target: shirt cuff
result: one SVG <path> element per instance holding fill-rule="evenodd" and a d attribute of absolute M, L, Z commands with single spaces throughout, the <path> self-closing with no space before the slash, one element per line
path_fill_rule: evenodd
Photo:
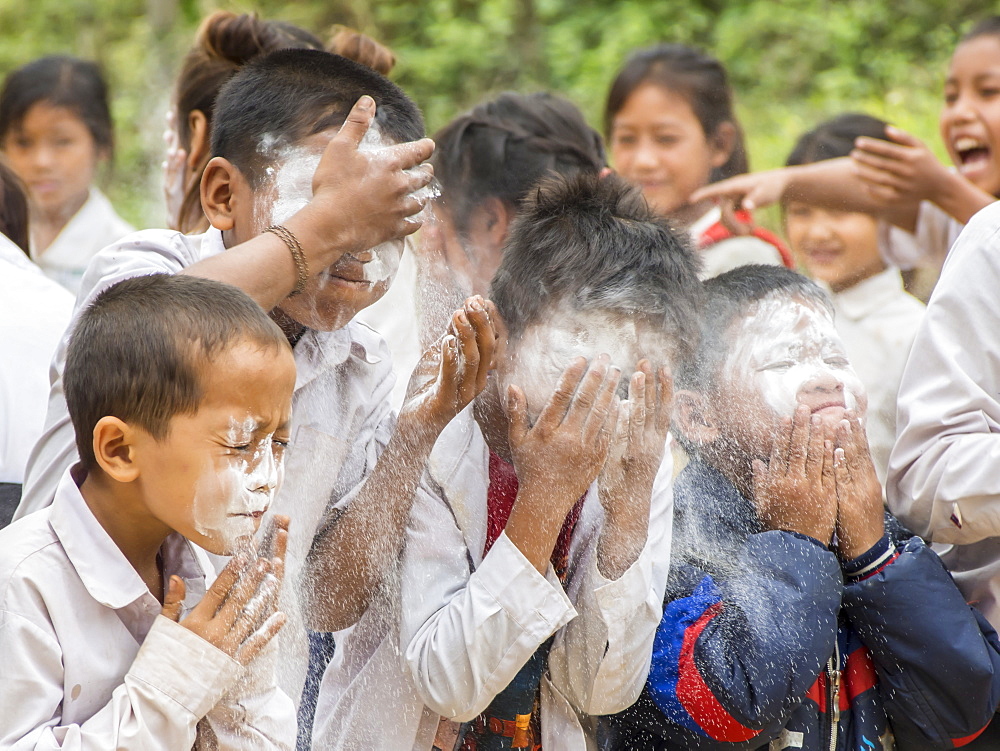
<path fill-rule="evenodd" d="M 860 580 L 876 574 L 891 562 L 895 556 L 895 548 L 890 539 L 888 534 L 884 534 L 880 540 L 866 552 L 856 558 L 842 563 L 842 570 L 847 577 L 853 580 Z"/>
<path fill-rule="evenodd" d="M 524 631 L 538 633 L 544 640 L 578 614 L 550 564 L 544 578 L 503 532 L 497 539 L 475 573 L 481 584 L 507 614 L 512 617 Z"/>
<path fill-rule="evenodd" d="M 130 676 L 147 684 L 178 703 L 198 719 L 204 717 L 219 701 L 241 672 L 242 666 L 234 659 L 188 629 L 161 615 L 156 618 L 129 671 Z"/>

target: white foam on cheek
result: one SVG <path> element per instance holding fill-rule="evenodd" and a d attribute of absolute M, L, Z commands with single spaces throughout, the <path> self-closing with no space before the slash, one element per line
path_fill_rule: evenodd
<path fill-rule="evenodd" d="M 364 264 L 363 268 L 365 281 L 379 283 L 387 280 L 392 281 L 399 267 L 403 250 L 403 244 L 400 240 L 382 244 L 372 249 L 373 256 L 371 260 Z"/>
<path fill-rule="evenodd" d="M 313 196 L 312 183 L 315 172 L 323 153 L 301 147 L 285 147 L 279 154 L 280 166 L 270 167 L 268 172 L 272 177 L 275 194 L 274 202 L 271 207 L 270 222 L 275 225 L 285 222 L 308 204 Z"/>

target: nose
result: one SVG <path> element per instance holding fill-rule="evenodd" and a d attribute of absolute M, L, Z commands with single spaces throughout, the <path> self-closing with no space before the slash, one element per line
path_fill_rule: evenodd
<path fill-rule="evenodd" d="M 829 214 L 821 209 L 814 208 L 811 217 L 808 222 L 806 230 L 806 234 L 807 238 L 813 241 L 823 241 L 831 239 L 834 235 Z"/>
<path fill-rule="evenodd" d="M 250 474 L 249 490 L 253 492 L 264 491 L 270 491 L 276 487 L 277 481 L 277 472 L 278 460 L 275 456 L 275 449 L 269 445 L 260 449 L 255 457 L 256 463 Z"/>
<path fill-rule="evenodd" d="M 816 370 L 804 384 L 800 390 L 800 393 L 805 394 L 831 396 L 842 396 L 844 391 L 844 383 L 839 377 L 826 368 L 821 368 Z"/>
<path fill-rule="evenodd" d="M 978 111 L 972 98 L 969 94 L 962 93 L 945 110 L 946 116 L 952 125 L 964 124 L 972 121 L 977 117 Z"/>
<path fill-rule="evenodd" d="M 633 158 L 633 164 L 637 169 L 648 170 L 655 168 L 658 162 L 657 152 L 650 139 L 644 137 L 639 140 Z"/>

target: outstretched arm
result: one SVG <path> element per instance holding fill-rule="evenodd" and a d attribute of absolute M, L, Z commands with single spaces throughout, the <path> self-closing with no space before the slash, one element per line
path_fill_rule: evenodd
<path fill-rule="evenodd" d="M 398 562 L 405 528 L 416 488 L 431 450 L 441 430 L 485 387 L 486 377 L 492 363 L 496 339 L 493 321 L 500 320 L 492 304 L 477 296 L 468 299 L 463 309 L 453 315 L 450 333 L 436 345 L 440 351 L 424 357 L 440 360 L 437 377 L 404 404 L 393 436 L 356 496 L 318 532 L 306 562 L 307 616 L 312 630 L 335 631 L 351 626 L 364 613 L 387 572 Z M 427 369 L 417 365 L 417 376 Z"/>

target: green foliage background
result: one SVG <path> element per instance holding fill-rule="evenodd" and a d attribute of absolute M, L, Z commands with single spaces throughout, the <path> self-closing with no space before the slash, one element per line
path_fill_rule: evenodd
<path fill-rule="evenodd" d="M 249 2 L 189 0 L 0 0 L 0 75 L 39 55 L 61 52 L 97 59 L 106 70 L 113 91 L 118 143 L 115 165 L 103 180 L 120 212 L 140 227 L 163 223 L 159 187 L 163 118 L 169 104 L 170 82 L 203 14 L 219 7 L 295 22 L 320 33 L 336 22 L 350 25 L 390 45 L 400 59 L 393 76 L 424 109 L 430 133 L 482 99 L 505 89 L 558 91 L 575 101 L 599 130 L 606 87 L 631 49 L 664 40 L 696 44 L 719 56 L 730 70 L 754 168 L 780 166 L 797 135 L 824 117 L 849 110 L 880 115 L 926 140 L 945 159 L 936 128 L 941 86 L 950 53 L 962 31 L 987 14 L 1000 12 L 1000 3 L 971 0 L 728 0 L 310 0 Z"/>

